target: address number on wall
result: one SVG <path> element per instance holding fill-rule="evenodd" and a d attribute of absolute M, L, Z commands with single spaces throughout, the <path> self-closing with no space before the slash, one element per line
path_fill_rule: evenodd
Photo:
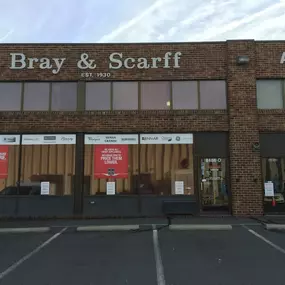
<path fill-rule="evenodd" d="M 85 73 L 81 73 L 81 77 L 84 78 L 109 78 L 111 75 L 111 73 L 103 73 L 101 72 L 95 73 L 83 72 Z"/>

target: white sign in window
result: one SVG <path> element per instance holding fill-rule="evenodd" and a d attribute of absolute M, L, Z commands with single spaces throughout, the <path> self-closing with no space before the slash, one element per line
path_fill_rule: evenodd
<path fill-rule="evenodd" d="M 106 185 L 107 190 L 106 188 L 106 194 L 109 195 L 115 195 L 116 190 L 115 189 L 115 182 L 107 182 Z"/>
<path fill-rule="evenodd" d="M 72 144 L 76 144 L 76 135 L 62 134 L 47 134 L 43 135 L 23 135 L 22 140 L 22 144 L 25 145 L 61 145 Z"/>
<path fill-rule="evenodd" d="M 50 182 L 41 182 L 41 195 L 49 195 L 50 191 Z"/>
<path fill-rule="evenodd" d="M 0 135 L 0 145 L 19 145 L 20 143 L 20 135 Z"/>
<path fill-rule="evenodd" d="M 184 181 L 175 181 L 175 194 L 178 195 L 184 195 Z"/>
<path fill-rule="evenodd" d="M 124 144 L 128 145 L 133 144 L 138 144 L 138 135 L 134 134 L 121 134 L 123 135 L 110 134 L 102 135 L 86 134 L 85 137 L 85 144 L 91 145 L 98 144 L 98 145 L 105 144 Z"/>
<path fill-rule="evenodd" d="M 143 144 L 193 144 L 193 134 L 141 134 L 140 137 L 140 143 Z"/>
<path fill-rule="evenodd" d="M 273 182 L 269 181 L 268 181 L 264 183 L 264 193 L 265 197 L 274 197 L 274 186 Z"/>

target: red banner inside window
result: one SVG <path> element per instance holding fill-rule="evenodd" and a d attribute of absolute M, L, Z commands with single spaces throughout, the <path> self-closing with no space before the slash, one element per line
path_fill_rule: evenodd
<path fill-rule="evenodd" d="M 6 179 L 8 176 L 8 158 L 9 146 L 7 145 L 0 145 L 0 179 Z"/>
<path fill-rule="evenodd" d="M 128 145 L 94 145 L 94 178 L 105 179 L 111 178 L 115 179 L 120 178 L 128 178 Z"/>

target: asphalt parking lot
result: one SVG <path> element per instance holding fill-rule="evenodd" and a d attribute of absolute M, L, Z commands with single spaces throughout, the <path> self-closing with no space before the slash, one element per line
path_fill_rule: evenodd
<path fill-rule="evenodd" d="M 46 233 L 0 234 L 0 284 L 7 285 L 96 285 L 187 285 L 191 284 L 208 285 L 266 285 L 285 285 L 285 232 L 270 232 L 257 225 L 252 226 L 235 226 L 230 230 L 210 230 L 171 231 L 167 228 L 155 230 L 150 229 L 132 232 L 76 232 L 69 229 L 58 227 L 56 231 Z"/>

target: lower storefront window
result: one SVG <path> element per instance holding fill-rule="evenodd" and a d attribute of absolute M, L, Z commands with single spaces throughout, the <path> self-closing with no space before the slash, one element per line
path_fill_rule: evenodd
<path fill-rule="evenodd" d="M 194 195 L 194 181 L 193 158 L 193 139 L 192 134 L 145 134 L 140 136 L 140 164 L 139 187 L 135 188 L 141 194 L 172 195 Z"/>
<path fill-rule="evenodd" d="M 23 196 L 32 195 L 54 195 L 59 196 L 68 195 L 72 195 L 73 183 L 73 179 L 75 172 L 75 153 L 76 135 L 55 135 L 51 134 L 41 135 L 9 135 L 0 135 L 1 142 L 0 147 L 0 195 L 19 195 Z"/>
<path fill-rule="evenodd" d="M 73 177 L 75 173 L 75 153 L 76 135 L 52 135 L 48 134 L 46 135 L 22 135 L 22 142 L 21 168 L 20 177 L 20 188 L 32 186 L 34 195 L 54 195 L 59 196 L 68 195 L 72 195 L 73 184 Z"/>
<path fill-rule="evenodd" d="M 146 195 L 150 194 L 157 195 L 194 195 L 193 144 L 193 139 L 192 134 L 153 134 L 135 135 L 131 134 L 125 135 L 96 135 L 90 134 L 85 136 L 85 155 L 84 159 L 85 195 L 110 195 L 121 194 Z"/>
<path fill-rule="evenodd" d="M 280 212 L 284 212 L 285 210 L 284 194 L 285 190 L 285 158 L 262 158 L 262 168 L 264 187 L 264 207 L 265 212 L 267 211 Z"/>

